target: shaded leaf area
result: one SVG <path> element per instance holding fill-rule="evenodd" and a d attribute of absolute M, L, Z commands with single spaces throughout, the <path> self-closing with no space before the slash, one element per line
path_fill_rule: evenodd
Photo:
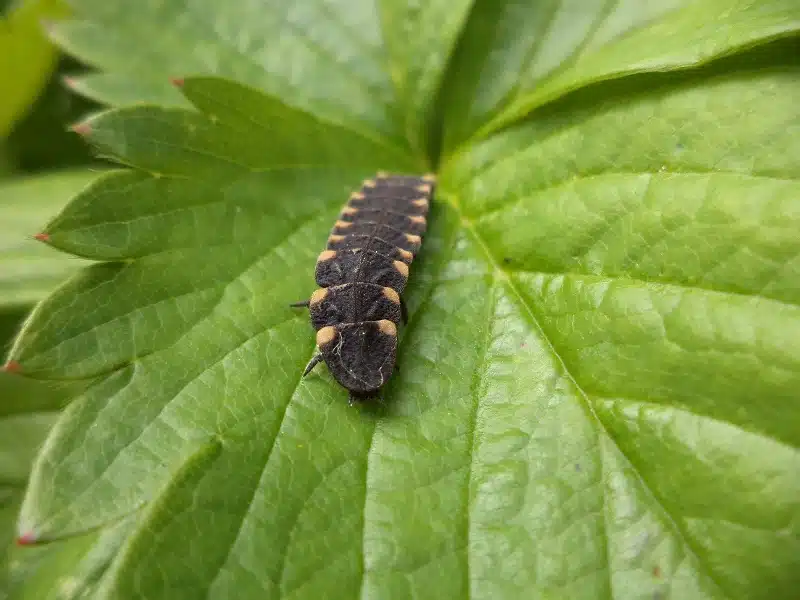
<path fill-rule="evenodd" d="M 41 229 L 54 212 L 60 210 L 68 200 L 95 178 L 96 174 L 83 170 L 55 172 L 41 176 L 30 176 L 4 180 L 0 185 L 0 258 L 3 266 L 0 272 L 0 308 L 25 306 L 39 300 L 85 263 L 77 259 L 54 251 L 33 238 Z"/>
<path fill-rule="evenodd" d="M 120 522 L 95 531 L 54 544 L 50 544 L 39 547 L 13 547 L 8 552 L 8 570 L 4 577 L 0 574 L 0 593 L 5 592 L 8 600 L 38 600 L 44 598 L 95 598 L 102 578 L 135 522 L 135 515 Z"/>
<path fill-rule="evenodd" d="M 31 464 L 40 445 L 55 419 L 55 414 L 45 413 L 33 413 L 29 414 L 5 415 L 0 416 L 0 507 L 2 507 L 2 522 L 0 526 L 0 547 L 5 548 L 10 544 L 10 535 L 14 530 L 9 524 L 15 515 L 13 511 L 21 498 L 21 493 L 26 483 Z"/>
<path fill-rule="evenodd" d="M 47 18 L 63 17 L 66 12 L 62 3 L 58 0 L 24 0 L 14 3 L 0 13 L 0 79 L 4 82 L 3 93 L 0 97 L 0 138 L 4 138 L 11 130 L 14 124 L 23 116 L 46 84 L 57 59 L 57 51 L 48 40 L 41 29 L 41 21 Z"/>
<path fill-rule="evenodd" d="M 72 88 L 111 106 L 145 101 L 166 105 L 185 105 L 185 100 L 168 85 L 170 77 L 213 74 L 230 77 L 258 88 L 326 119 L 370 134 L 374 131 L 400 147 L 422 147 L 426 133 L 423 129 L 450 52 L 471 4 L 470 0 L 426 2 L 416 7 L 397 1 L 357 0 L 317 0 L 295 4 L 273 1 L 231 3 L 223 8 L 212 0 L 153 3 L 111 3 L 95 0 L 72 0 L 74 20 L 57 24 L 51 34 L 64 49 L 97 68 L 98 72 L 74 78 Z M 141 31 L 149 31 L 149 44 L 141 44 Z"/>
<path fill-rule="evenodd" d="M 41 540 L 70 538 L 123 519 L 131 533 L 108 543 L 73 586 L 105 598 L 288 597 L 441 597 L 510 598 L 531 595 L 577 598 L 776 598 L 797 587 L 800 416 L 794 401 L 800 378 L 797 271 L 798 203 L 797 68 L 687 77 L 580 110 L 567 103 L 456 155 L 444 168 L 425 244 L 411 271 L 410 318 L 384 404 L 355 410 L 324 369 L 301 381 L 314 341 L 306 316 L 286 307 L 311 293 L 313 261 L 349 191 L 375 169 L 414 169 L 392 150 L 223 80 L 187 80 L 183 90 L 200 112 L 145 107 L 113 111 L 90 121 L 90 138 L 103 152 L 136 169 L 109 174 L 78 196 L 46 229 L 54 247 L 100 261 L 40 305 L 13 350 L 25 373 L 54 380 L 104 375 L 66 410 L 37 461 L 19 529 Z"/>
<path fill-rule="evenodd" d="M 31 465 L 57 415 L 55 411 L 63 405 L 68 395 L 66 390 L 54 389 L 46 383 L 32 380 L 18 381 L 22 378 L 0 373 L 0 598 L 10 591 L 9 568 L 12 561 L 12 544 L 16 536 L 16 520 L 28 478 Z M 30 401 L 28 406 L 23 405 L 26 401 Z"/>
<path fill-rule="evenodd" d="M 31 415 L 4 415 L 0 423 L 0 477 L 0 485 L 9 486 L 17 486 L 24 485 L 39 442 L 44 439 L 44 435 L 51 425 L 53 420 L 52 414 L 33 414 Z"/>
<path fill-rule="evenodd" d="M 767 40 L 793 35 L 800 29 L 800 11 L 795 0 L 748 0 L 732 3 L 726 0 L 672 0 L 645 4 L 637 0 L 548 0 L 537 2 L 517 2 L 513 0 L 476 0 L 450 71 L 445 118 L 446 147 L 452 150 L 476 131 L 485 134 L 510 123 L 569 91 L 593 83 L 634 73 L 671 70 L 695 66 Z"/>
<path fill-rule="evenodd" d="M 57 416 L 57 412 L 86 384 L 82 382 L 43 382 L 0 371 L 0 598 L 19 598 L 16 594 L 22 580 L 28 581 L 28 577 L 19 578 L 11 573 L 22 570 L 31 576 L 38 561 L 33 561 L 30 552 L 22 560 L 14 550 L 12 545 L 17 535 L 16 521 L 33 460 Z M 4 356 L 29 309 L 21 307 L 5 307 L 0 313 L 0 338 L 3 342 L 0 352 Z M 40 557 L 51 553 L 48 548 L 36 552 Z M 47 597 L 34 594 L 30 598 Z"/>
<path fill-rule="evenodd" d="M 90 381 L 45 381 L 21 377 L 16 374 L 0 370 L 0 419 L 31 414 L 56 412 L 74 396 L 88 385 Z M 6 307 L 0 314 L 0 340 L 6 340 L 0 348 L 0 355 L 5 357 L 11 347 L 11 343 L 19 331 L 30 309 L 29 307 Z"/>
<path fill-rule="evenodd" d="M 66 405 L 71 397 L 86 387 L 87 382 L 78 381 L 72 382 L 46 382 L 22 378 L 15 374 L 0 372 L 0 419 L 26 415 L 30 413 L 47 412 L 54 411 Z"/>
<path fill-rule="evenodd" d="M 131 519 L 105 527 L 102 532 L 94 532 L 54 545 L 36 548 L 16 546 L 17 520 L 31 466 L 58 414 L 56 410 L 79 391 L 75 385 L 53 389 L 52 384 L 33 380 L 24 380 L 0 372 L 0 597 L 15 600 L 78 596 L 91 590 L 93 584 L 105 571 L 130 529 Z"/>
<path fill-rule="evenodd" d="M 91 164 L 92 159 L 86 144 L 67 127 L 88 112 L 97 109 L 96 105 L 76 95 L 64 86 L 62 79 L 64 72 L 73 72 L 80 64 L 62 54 L 57 68 L 51 75 L 48 83 L 25 117 L 18 121 L 0 148 L 0 162 L 7 161 L 9 173 L 43 174 L 47 171 Z"/>
<path fill-rule="evenodd" d="M 373 0 L 381 19 L 381 34 L 389 59 L 388 68 L 395 90 L 395 103 L 400 109 L 398 119 L 405 137 L 416 155 L 424 157 L 430 144 L 438 144 L 438 125 L 435 121 L 434 106 L 451 53 L 475 0 L 437 0 L 425 2 L 404 2 L 396 0 Z"/>

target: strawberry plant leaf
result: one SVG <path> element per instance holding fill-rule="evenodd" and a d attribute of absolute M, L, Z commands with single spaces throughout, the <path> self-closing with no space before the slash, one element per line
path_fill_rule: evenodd
<path fill-rule="evenodd" d="M 470 7 L 471 0 L 441 1 L 412 4 L 395 0 L 321 0 L 285 5 L 279 2 L 233 3 L 221 12 L 214 2 L 110 3 L 97 0 L 71 0 L 75 19 L 54 26 L 52 36 L 60 45 L 102 72 L 72 78 L 72 88 L 113 106 L 144 102 L 183 107 L 187 102 L 169 86 L 169 77 L 212 74 L 226 76 L 259 88 L 297 108 L 307 110 L 327 120 L 365 131 L 376 131 L 397 145 L 423 147 L 433 98 L 458 33 Z M 149 44 L 141 44 L 141 31 L 149 31 Z"/>
<path fill-rule="evenodd" d="M 376 3 L 381 17 L 381 32 L 388 57 L 388 68 L 394 87 L 396 98 L 395 103 L 402 110 L 398 118 L 409 141 L 417 153 L 424 154 L 427 150 L 428 136 L 433 107 L 443 74 L 458 35 L 468 15 L 474 0 L 465 0 L 425 2 L 407 2 L 392 0 Z"/>
<path fill-rule="evenodd" d="M 769 39 L 792 35 L 800 29 L 800 11 L 793 0 L 744 1 L 731 3 L 725 0 L 672 0 L 656 3 L 642 3 L 637 1 L 609 2 L 605 0 L 555 0 L 521 3 L 510 0 L 477 0 L 453 66 L 446 113 L 447 148 L 452 148 L 478 130 L 485 134 L 511 122 L 567 92 L 594 82 L 620 77 L 626 74 L 692 67 Z"/>
<path fill-rule="evenodd" d="M 438 146 L 418 115 L 471 104 L 480 91 L 459 89 L 458 57 L 437 99 L 437 59 L 428 64 L 419 45 L 374 38 L 388 67 L 370 50 L 338 65 L 301 63 L 314 77 L 276 84 L 282 45 L 260 53 L 259 71 L 226 72 L 243 84 L 216 77 L 188 77 L 178 82 L 183 101 L 112 109 L 76 127 L 105 156 L 126 166 L 93 182 L 44 228 L 51 246 L 95 262 L 37 306 L 10 354 L 23 374 L 47 380 L 98 378 L 61 416 L 35 466 L 18 525 L 24 540 L 68 543 L 100 528 L 114 540 L 81 555 L 77 590 L 102 598 L 422 597 L 763 599 L 789 596 L 797 586 L 800 413 L 794 401 L 800 382 L 798 131 L 796 40 L 787 41 L 688 72 L 627 77 L 550 101 L 523 120 L 511 101 L 505 130 L 458 147 L 442 162 L 428 232 L 406 295 L 411 315 L 382 404 L 353 408 L 324 368 L 301 378 L 315 345 L 307 314 L 287 306 L 313 291 L 313 263 L 348 192 L 376 170 L 419 172 L 436 159 L 421 149 Z M 124 9 L 79 0 L 96 12 L 66 26 L 65 39 L 111 72 L 146 73 L 156 82 L 186 31 L 227 31 L 256 5 L 204 11 L 172 4 L 159 15 L 184 16 L 137 58 L 127 45 L 136 17 L 157 9 Z M 353 72 L 420 86 L 416 104 L 376 93 L 352 109 L 314 95 Z M 263 20 L 290 41 L 328 41 L 340 33 L 341 18 L 318 21 L 262 3 Z M 606 70 L 586 70 L 563 90 L 632 71 L 679 67 L 635 46 L 606 55 Z M 739 20 L 729 43 L 713 42 L 713 56 L 776 37 L 776 30 L 755 19 L 751 31 Z M 219 36 L 206 36 L 202 51 L 246 70 Z M 685 8 L 664 17 L 690 47 L 694 34 Z M 459 53 L 480 43 L 473 27 L 482 4 L 459 33 Z M 451 47 L 464 14 L 449 15 L 437 51 Z M 703 9 L 722 18 L 741 14 L 708 1 Z M 81 25 L 94 33 L 82 41 L 68 29 Z M 340 13 L 336 2 L 302 10 Z M 626 23 L 640 15 L 625 4 Z M 423 15 L 402 5 L 398 14 Z"/>
<path fill-rule="evenodd" d="M 679 597 L 769 597 L 796 584 L 791 565 L 800 546 L 792 521 L 797 508 L 800 413 L 792 400 L 800 380 L 800 332 L 798 240 L 798 169 L 797 112 L 791 99 L 798 90 L 797 66 L 765 72 L 757 67 L 735 74 L 683 79 L 655 89 L 650 81 L 581 113 L 574 102 L 568 124 L 558 112 L 512 129 L 466 151 L 444 171 L 471 237 L 498 270 L 481 295 L 506 292 L 515 302 L 517 327 L 534 329 L 547 343 L 537 342 L 538 358 L 512 372 L 531 372 L 530 389 L 545 387 L 538 405 L 525 392 L 524 381 L 515 382 L 499 397 L 527 399 L 518 410 L 538 409 L 527 418 L 540 423 L 551 410 L 560 424 L 570 422 L 562 411 L 583 409 L 582 418 L 572 412 L 569 446 L 597 448 L 593 469 L 607 487 L 596 490 L 594 526 L 582 554 L 600 561 L 610 550 L 606 574 L 597 573 L 595 595 L 613 595 L 632 570 L 642 570 L 636 584 L 660 594 L 659 577 L 648 577 L 643 565 L 671 574 Z M 537 444 L 537 463 L 586 469 L 584 452 L 565 458 L 561 445 L 553 442 L 549 452 Z M 471 573 L 480 580 L 492 579 L 497 563 L 471 561 Z M 494 495 L 486 495 L 486 536 L 503 517 L 488 510 Z M 565 511 L 561 525 L 550 523 L 559 537 L 573 514 Z M 576 577 L 585 566 L 567 552 Z M 490 467 L 485 482 L 504 481 Z M 550 356 L 552 370 L 541 373 L 541 360 Z M 509 542 L 502 532 L 496 542 L 498 550 Z M 513 592 L 537 586 L 530 571 L 531 580 Z"/>

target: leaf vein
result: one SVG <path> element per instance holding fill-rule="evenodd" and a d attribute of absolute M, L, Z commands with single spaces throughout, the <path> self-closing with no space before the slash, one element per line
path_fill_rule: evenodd
<path fill-rule="evenodd" d="M 361 512 L 363 516 L 361 564 L 362 569 L 359 596 L 360 600 L 368 600 L 368 591 L 366 586 L 368 570 L 366 564 L 367 519 L 369 502 L 369 485 L 370 459 L 375 451 L 375 437 L 377 433 L 377 426 L 371 432 L 365 463 L 364 488 L 364 504 Z M 422 309 L 431 301 L 436 287 L 437 278 L 435 275 L 430 282 L 423 298 L 416 309 L 410 312 L 408 322 L 401 333 L 403 340 L 416 329 L 421 321 L 417 316 L 423 312 Z M 449 262 L 455 251 L 455 246 L 454 242 L 457 232 L 455 227 L 450 227 L 442 234 L 446 241 L 443 245 L 445 254 L 438 263 L 437 275 L 441 273 Z M 401 349 L 409 346 L 406 344 L 401 344 Z"/>
<path fill-rule="evenodd" d="M 234 549 L 244 530 L 245 522 L 252 509 L 259 491 L 269 463 L 275 449 L 278 440 L 284 427 L 290 404 L 303 380 L 302 371 L 297 371 L 302 374 L 297 378 L 297 382 L 291 390 L 281 412 L 278 427 L 269 449 L 266 454 L 260 473 L 252 490 L 251 496 L 246 509 L 242 512 L 238 530 L 233 540 L 229 545 L 228 549 L 208 587 L 210 590 L 219 578 L 223 569 L 232 555 Z M 283 552 L 282 563 L 279 571 L 280 575 L 277 582 L 280 589 L 283 578 L 283 573 L 286 561 L 287 552 Z"/>
<path fill-rule="evenodd" d="M 604 280 L 611 282 L 624 282 L 664 288 L 673 288 L 686 291 L 699 291 L 728 296 L 747 298 L 754 301 L 772 303 L 792 309 L 800 308 L 800 302 L 796 302 L 737 290 L 727 289 L 720 289 L 705 285 L 697 285 L 670 279 L 650 280 L 630 274 L 598 273 L 574 271 L 551 271 L 520 269 L 503 271 L 512 274 L 541 275 L 552 277 L 592 278 Z"/>
<path fill-rule="evenodd" d="M 290 110 L 299 112 L 318 125 L 332 127 L 349 132 L 361 138 L 365 141 L 372 143 L 401 156 L 405 157 L 404 151 L 390 142 L 381 135 L 375 135 L 369 131 L 364 131 L 351 125 L 311 113 L 304 109 L 288 105 L 272 95 L 271 98 Z M 271 128 L 252 113 L 245 113 L 237 105 L 225 102 L 219 98 L 213 98 L 207 94 L 195 91 L 193 93 L 220 104 L 232 113 L 236 114 L 256 126 L 266 134 L 271 134 Z M 234 130 L 231 125 L 225 124 L 229 129 Z M 263 94 L 267 93 L 259 90 Z"/>
<path fill-rule="evenodd" d="M 78 503 L 93 490 L 94 486 L 116 465 L 117 461 L 121 459 L 124 452 L 139 440 L 164 412 L 173 400 L 183 392 L 187 387 L 200 378 L 210 370 L 220 364 L 229 356 L 254 339 L 296 318 L 296 315 L 279 322 L 270 324 L 262 330 L 241 340 L 233 347 L 229 348 L 212 362 L 206 364 L 199 372 L 188 378 L 182 387 L 173 394 L 172 398 L 166 401 L 156 414 L 142 427 L 141 434 L 121 447 L 112 461 L 104 467 L 102 471 L 96 475 L 93 482 L 81 492 L 76 494 L 72 502 L 74 504 Z M 70 505 L 65 505 L 49 517 L 49 521 L 54 521 L 63 514 L 70 509 Z M 136 363 L 131 363 L 132 367 L 136 369 Z M 75 452 L 84 448 L 76 448 Z M 150 500 L 143 500 L 143 504 Z"/>
<path fill-rule="evenodd" d="M 286 3 L 287 9 L 281 24 L 297 35 L 296 39 L 306 47 L 310 51 L 336 65 L 346 71 L 350 78 L 363 89 L 383 99 L 386 89 L 374 83 L 369 81 L 364 77 L 360 75 L 349 65 L 339 60 L 317 42 L 312 39 L 306 34 L 305 30 L 294 23 L 288 17 L 288 13 L 292 5 L 291 3 Z M 382 107 L 388 108 L 387 104 L 382 100 Z"/>
<path fill-rule="evenodd" d="M 569 380 L 580 397 L 585 408 L 592 417 L 593 423 L 599 434 L 603 434 L 612 442 L 619 453 L 630 466 L 645 492 L 669 521 L 673 531 L 678 537 L 685 548 L 693 557 L 697 564 L 703 564 L 697 552 L 689 541 L 689 538 L 673 517 L 668 511 L 666 504 L 659 499 L 636 467 L 624 453 L 619 443 L 615 440 L 595 409 L 589 397 L 572 374 L 562 356 L 557 350 L 529 305 L 525 301 L 523 296 L 512 279 L 507 277 L 483 239 L 476 232 L 473 225 L 462 214 L 462 224 L 471 234 L 484 253 L 487 261 L 494 271 L 506 278 L 509 289 L 515 298 L 516 303 L 522 308 L 560 368 L 565 377 Z M 720 591 L 725 592 L 721 585 L 708 573 L 705 573 L 707 577 Z M 450 203 L 456 211 L 461 212 L 456 202 L 452 201 Z"/>
<path fill-rule="evenodd" d="M 472 597 L 471 541 L 472 537 L 471 498 L 475 465 L 475 455 L 478 442 L 476 438 L 478 415 L 481 409 L 481 381 L 486 372 L 487 366 L 487 358 L 492 336 L 492 324 L 495 307 L 495 277 L 493 272 L 490 285 L 485 318 L 485 328 L 477 363 L 474 368 L 470 388 L 472 405 L 467 426 L 467 455 L 468 459 L 465 489 L 464 515 L 465 527 L 465 570 L 467 599 Z"/>
<path fill-rule="evenodd" d="M 759 180 L 799 183 L 800 177 L 781 177 L 774 175 L 755 172 L 749 172 L 726 171 L 715 169 L 704 170 L 695 168 L 684 170 L 672 170 L 660 168 L 652 171 L 644 171 L 605 170 L 583 173 L 576 173 L 572 176 L 529 189 L 524 196 L 508 200 L 492 206 L 485 210 L 472 213 L 468 215 L 477 222 L 492 216 L 496 213 L 511 209 L 515 206 L 537 200 L 536 196 L 545 192 L 549 192 L 578 183 L 586 182 L 607 177 L 624 176 L 637 177 L 662 175 L 671 176 L 731 176 Z"/>

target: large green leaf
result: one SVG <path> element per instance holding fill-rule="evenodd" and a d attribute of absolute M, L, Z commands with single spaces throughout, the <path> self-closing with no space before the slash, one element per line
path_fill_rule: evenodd
<path fill-rule="evenodd" d="M 120 97 L 169 102 L 111 110 L 78 127 L 103 155 L 131 168 L 107 174 L 77 196 L 44 230 L 56 248 L 96 261 L 38 306 L 11 353 L 23 374 L 53 380 L 99 377 L 66 411 L 37 459 L 18 527 L 25 541 L 88 542 L 74 578 L 62 595 L 108 598 L 354 598 L 789 598 L 800 583 L 800 451 L 800 267 L 799 68 L 794 40 L 686 73 L 628 77 L 599 86 L 596 81 L 628 72 L 686 66 L 701 59 L 668 62 L 635 43 L 605 54 L 603 69 L 564 65 L 562 91 L 596 84 L 555 103 L 553 90 L 533 104 L 548 103 L 522 122 L 516 96 L 463 124 L 465 134 L 503 121 L 506 131 L 455 149 L 443 164 L 425 243 L 413 267 L 407 297 L 412 319 L 402 333 L 398 367 L 380 405 L 352 408 L 324 367 L 301 379 L 315 342 L 306 316 L 286 306 L 313 291 L 313 264 L 341 205 L 360 180 L 379 169 L 418 172 L 439 158 L 422 150 L 439 146 L 442 123 L 427 119 L 477 102 L 481 92 L 460 83 L 468 48 L 487 47 L 474 23 L 494 23 L 482 2 L 468 18 L 454 10 L 438 29 L 426 23 L 427 48 L 387 29 L 397 15 L 443 15 L 443 1 L 418 12 L 412 3 L 388 3 L 337 61 L 304 61 L 300 46 L 317 48 L 342 34 L 342 19 L 377 15 L 373 4 L 313 3 L 292 10 L 273 2 L 126 8 L 80 0 L 86 20 L 60 28 L 65 44 L 110 72 L 92 75 L 94 82 L 113 81 Z M 668 20 L 672 49 L 697 41 L 691 14 L 720 17 L 732 34 L 713 39 L 711 57 L 776 37 L 793 26 L 788 4 L 766 3 L 765 19 L 744 20 L 749 3 L 725 10 L 708 1 L 698 13 L 682 7 Z M 331 91 L 355 73 L 416 93 L 365 94 L 351 106 Z M 443 66 L 423 53 L 447 51 L 458 32 L 460 49 L 442 90 L 434 75 Z M 163 80 L 195 70 L 227 74 L 260 90 L 215 77 L 186 77 L 179 96 Z M 133 53 L 132 41 L 144 22 L 153 29 L 152 43 Z M 641 21 L 635 6 L 608 9 L 629 24 Z M 577 19 L 561 28 L 569 40 L 585 36 Z M 258 34 L 275 42 L 241 51 Z M 503 32 L 497 46 L 512 48 L 519 38 Z M 85 538 L 99 528 L 107 540 Z"/>

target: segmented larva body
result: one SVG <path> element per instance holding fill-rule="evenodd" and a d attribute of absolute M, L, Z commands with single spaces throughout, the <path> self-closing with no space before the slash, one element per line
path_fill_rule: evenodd
<path fill-rule="evenodd" d="M 321 287 L 313 293 L 307 304 L 310 310 L 312 326 L 317 330 L 316 340 L 320 351 L 306 367 L 306 374 L 323 359 L 336 380 L 356 398 L 373 394 L 386 383 L 394 369 L 397 343 L 397 326 L 406 316 L 401 296 L 409 277 L 409 267 L 420 248 L 435 184 L 434 176 L 404 176 L 379 173 L 376 177 L 365 181 L 359 191 L 353 193 L 342 211 L 329 237 L 326 248 L 318 257 L 315 274 L 316 283 Z"/>

